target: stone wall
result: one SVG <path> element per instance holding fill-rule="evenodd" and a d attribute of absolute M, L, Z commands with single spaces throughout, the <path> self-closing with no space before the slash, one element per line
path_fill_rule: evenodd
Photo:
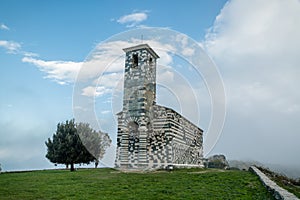
<path fill-rule="evenodd" d="M 284 189 L 279 186 L 273 181 L 271 180 L 263 173 L 257 168 L 255 166 L 251 166 L 248 170 L 256 174 L 260 179 L 260 180 L 263 184 L 268 190 L 268 191 L 272 193 L 275 198 L 275 199 L 293 200 L 298 200 L 298 198 L 293 194 Z"/>

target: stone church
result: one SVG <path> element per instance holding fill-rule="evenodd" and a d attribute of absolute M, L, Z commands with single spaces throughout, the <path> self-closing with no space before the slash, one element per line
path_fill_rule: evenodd
<path fill-rule="evenodd" d="M 123 110 L 117 114 L 118 122 L 117 147 L 115 164 L 116 168 L 125 169 L 147 170 L 163 168 L 174 166 L 181 167 L 188 166 L 199 167 L 203 166 L 203 130 L 198 127 L 172 109 L 167 107 L 161 106 L 156 104 L 156 62 L 159 57 L 148 44 L 142 44 L 123 49 L 126 53 L 125 64 L 123 102 Z"/>

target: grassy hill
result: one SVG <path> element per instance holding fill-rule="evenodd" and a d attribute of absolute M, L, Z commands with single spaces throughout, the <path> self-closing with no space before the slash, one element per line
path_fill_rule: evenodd
<path fill-rule="evenodd" d="M 110 199 L 206 199 L 272 199 L 272 197 L 266 190 L 260 182 L 258 177 L 246 171 L 230 171 L 196 169 L 186 169 L 176 170 L 171 172 L 161 171 L 145 173 L 125 173 L 117 171 L 113 169 L 81 169 L 75 172 L 71 172 L 64 170 L 51 170 L 16 173 L 6 173 L 0 174 L 0 199 Z"/>

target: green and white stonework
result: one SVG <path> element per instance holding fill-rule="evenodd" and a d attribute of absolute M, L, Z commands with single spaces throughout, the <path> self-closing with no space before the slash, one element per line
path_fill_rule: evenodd
<path fill-rule="evenodd" d="M 172 109 L 162 106 L 156 104 L 156 62 L 159 57 L 148 44 L 141 44 L 136 46 L 123 49 L 126 53 L 125 64 L 124 83 L 123 106 L 123 110 L 117 114 L 118 120 L 117 148 L 116 155 L 115 166 L 120 169 L 127 169 L 148 170 L 168 167 L 169 166 L 203 166 L 203 130 L 198 127 Z"/>

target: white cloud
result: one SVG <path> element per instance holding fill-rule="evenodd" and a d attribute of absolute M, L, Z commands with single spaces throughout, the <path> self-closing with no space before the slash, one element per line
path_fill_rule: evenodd
<path fill-rule="evenodd" d="M 82 95 L 91 97 L 96 96 L 97 96 L 96 87 L 89 86 L 85 88 L 83 88 Z"/>
<path fill-rule="evenodd" d="M 174 80 L 174 73 L 172 69 L 167 68 L 163 66 L 158 66 L 157 69 L 157 74 L 159 74 L 159 76 L 157 76 L 157 81 L 163 83 L 167 85 L 168 84 L 173 82 Z"/>
<path fill-rule="evenodd" d="M 114 72 L 112 73 L 106 73 L 104 74 L 94 81 L 95 86 L 96 85 L 100 85 L 103 86 L 107 88 L 116 88 L 119 82 L 121 82 L 123 83 L 123 73 L 121 72 Z M 124 85 L 122 84 L 121 84 L 122 87 Z"/>
<path fill-rule="evenodd" d="M 112 112 L 109 110 L 105 110 L 100 112 L 102 113 L 100 114 L 107 114 Z"/>
<path fill-rule="evenodd" d="M 135 13 L 134 13 L 126 15 L 123 16 L 118 19 L 117 22 L 121 24 L 127 24 L 127 27 L 133 27 L 140 23 L 141 23 L 141 22 L 146 20 L 148 16 L 146 13 L 147 12 L 137 12 Z"/>
<path fill-rule="evenodd" d="M 23 52 L 23 55 L 26 57 L 38 57 L 40 56 L 36 53 L 30 52 Z"/>
<path fill-rule="evenodd" d="M 124 64 L 124 58 L 125 58 L 123 49 L 132 46 L 136 45 L 139 43 L 135 38 L 130 41 L 116 41 L 108 42 L 100 44 L 95 48 L 93 52 L 87 59 L 82 66 L 77 79 L 79 81 L 83 80 L 84 81 L 92 80 L 89 86 L 84 86 L 82 89 L 82 95 L 91 97 L 96 96 L 98 97 L 113 91 L 119 91 L 123 86 L 122 80 L 123 76 Z M 172 57 L 167 51 L 175 52 L 174 47 L 169 45 L 165 45 L 153 40 L 145 40 L 144 42 L 149 44 L 161 57 L 158 62 L 159 65 L 167 66 L 172 63 Z"/>
<path fill-rule="evenodd" d="M 188 44 L 188 39 L 189 39 L 187 35 L 181 34 L 177 34 L 175 40 L 177 42 L 181 43 L 182 48 L 183 47 L 186 47 Z"/>
<path fill-rule="evenodd" d="M 9 27 L 2 23 L 1 25 L 0 23 L 0 30 L 10 30 Z"/>
<path fill-rule="evenodd" d="M 4 47 L 7 51 L 7 53 L 15 54 L 19 52 L 21 48 L 21 44 L 18 43 L 13 41 L 0 40 L 0 46 Z"/>
<path fill-rule="evenodd" d="M 1 46 L 6 49 L 7 53 L 12 54 L 17 54 L 22 55 L 28 57 L 38 57 L 39 55 L 35 53 L 31 52 L 23 51 L 22 49 L 22 45 L 20 43 L 13 41 L 0 40 L 0 48 Z"/>
<path fill-rule="evenodd" d="M 203 93 L 199 91 L 199 85 L 195 83 L 192 83 L 192 81 L 187 73 L 182 73 L 182 71 L 178 71 L 174 68 L 167 67 L 161 66 L 157 66 L 157 102 L 162 105 L 164 105 L 173 109 L 182 114 L 194 123 L 199 125 L 199 116 L 200 118 L 199 109 L 199 105 L 203 103 L 201 99 Z"/>
<path fill-rule="evenodd" d="M 82 95 L 91 96 L 101 96 L 114 89 L 118 89 L 116 87 L 122 76 L 124 68 L 124 51 L 121 49 L 136 45 L 138 40 L 134 39 L 130 41 L 113 41 L 99 44 L 94 50 L 92 54 L 87 58 L 85 62 L 63 61 L 48 61 L 41 59 L 33 58 L 39 55 L 31 52 L 20 52 L 25 56 L 22 60 L 22 62 L 30 63 L 36 66 L 40 70 L 46 73 L 45 78 L 51 79 L 60 84 L 73 83 L 76 81 L 86 81 L 90 80 L 90 87 L 85 86 Z M 172 57 L 167 51 L 175 51 L 173 46 L 162 44 L 156 41 L 145 40 L 162 58 L 158 60 L 160 65 L 169 66 L 172 62 Z M 97 87 L 96 92 L 92 89 Z M 7 42 L 2 44 L 8 46 Z M 14 49 L 10 46 L 11 51 Z M 119 84 L 118 87 L 123 86 Z"/>
<path fill-rule="evenodd" d="M 103 86 L 93 87 L 94 86 L 89 86 L 85 88 L 84 87 L 82 91 L 82 95 L 90 97 L 95 97 L 100 96 L 105 94 L 113 92 L 112 91 L 112 90 Z"/>
<path fill-rule="evenodd" d="M 181 44 L 180 47 L 180 51 L 184 56 L 189 57 L 193 56 L 195 52 L 195 49 L 190 45 L 189 41 L 189 37 L 187 35 L 183 34 L 177 34 L 175 40 L 177 42 L 180 44 Z"/>
<path fill-rule="evenodd" d="M 232 84 L 235 89 L 237 85 L 240 87 L 251 89 L 252 92 L 246 95 L 242 95 L 250 90 L 242 90 L 238 93 L 242 96 L 247 96 L 251 95 L 253 99 L 260 98 L 260 101 L 268 101 L 271 99 L 286 99 L 281 103 L 286 103 L 290 100 L 295 100 L 300 98 L 299 92 L 291 92 L 297 90 L 296 85 L 299 85 L 299 78 L 294 74 L 299 74 L 300 70 L 298 66 L 300 59 L 297 54 L 300 50 L 300 40 L 298 39 L 300 34 L 300 26 L 297 26 L 300 15 L 300 4 L 297 0 L 286 2 L 277 0 L 275 1 L 252 1 L 248 3 L 240 1 L 233 1 L 226 4 L 222 11 L 217 17 L 214 25 L 207 34 L 205 43 L 206 49 L 224 71 L 225 79 L 229 69 L 233 71 L 229 74 L 236 77 L 228 77 L 228 84 Z M 261 91 L 261 87 L 252 87 L 254 83 L 260 82 L 268 91 Z M 287 93 L 286 88 L 291 88 L 290 93 Z M 268 93 L 269 98 L 261 98 Z M 276 108 L 280 109 L 287 106 L 283 105 Z M 241 82 L 237 83 L 238 79 Z"/>
<path fill-rule="evenodd" d="M 185 56 L 193 56 L 195 52 L 196 51 L 192 48 L 185 48 L 182 50 L 182 54 Z"/>
<path fill-rule="evenodd" d="M 45 61 L 40 59 L 36 59 L 31 57 L 23 57 L 22 62 L 30 63 L 33 64 L 39 68 L 39 69 L 47 74 L 45 77 L 53 80 L 60 84 L 64 84 L 74 82 L 76 78 L 77 74 L 80 69 L 81 65 L 83 64 L 82 62 L 62 61 Z"/>
<path fill-rule="evenodd" d="M 208 30 L 205 40 L 202 44 L 218 66 L 225 82 L 228 101 L 227 126 L 226 134 L 229 139 L 225 139 L 228 143 L 222 147 L 229 151 L 231 146 L 239 149 L 240 154 L 244 153 L 244 157 L 259 159 L 270 162 L 276 162 L 274 154 L 280 163 L 279 157 L 294 156 L 300 154 L 300 148 L 294 148 L 293 152 L 282 146 L 286 145 L 293 146 L 295 140 L 300 140 L 299 136 L 293 135 L 300 127 L 294 119 L 300 118 L 300 94 L 299 89 L 300 81 L 299 76 L 300 72 L 299 63 L 300 42 L 299 38 L 300 32 L 300 3 L 296 0 L 285 1 L 273 0 L 260 1 L 258 0 L 248 1 L 232 0 L 227 3 L 216 18 L 213 26 Z M 273 150 L 257 155 L 259 151 L 263 152 L 267 147 Z M 232 148 L 231 155 L 238 155 Z M 255 146 L 255 152 L 247 147 Z M 292 162 L 291 158 L 285 158 Z M 271 134 L 270 138 L 265 136 Z M 237 145 L 235 141 L 239 141 Z"/>
<path fill-rule="evenodd" d="M 227 3 L 220 13 L 216 18 L 214 25 L 207 34 L 205 43 L 209 51 L 213 56 L 226 57 L 232 54 L 242 56 L 247 55 L 258 54 L 262 56 L 271 56 L 283 54 L 286 56 L 292 57 L 298 54 L 294 51 L 299 49 L 300 42 L 298 38 L 300 30 L 298 18 L 300 14 L 300 4 L 298 0 L 284 1 L 285 2 L 279 0 L 262 2 L 257 0 L 247 3 L 240 1 L 234 1 Z M 292 53 L 289 56 L 287 52 Z"/>
<path fill-rule="evenodd" d="M 123 73 L 121 72 L 114 72 L 110 73 L 106 73 L 100 76 L 90 83 L 90 86 L 84 87 L 81 94 L 88 97 L 97 97 L 114 92 L 115 91 L 120 91 L 120 88 L 123 88 Z"/>

